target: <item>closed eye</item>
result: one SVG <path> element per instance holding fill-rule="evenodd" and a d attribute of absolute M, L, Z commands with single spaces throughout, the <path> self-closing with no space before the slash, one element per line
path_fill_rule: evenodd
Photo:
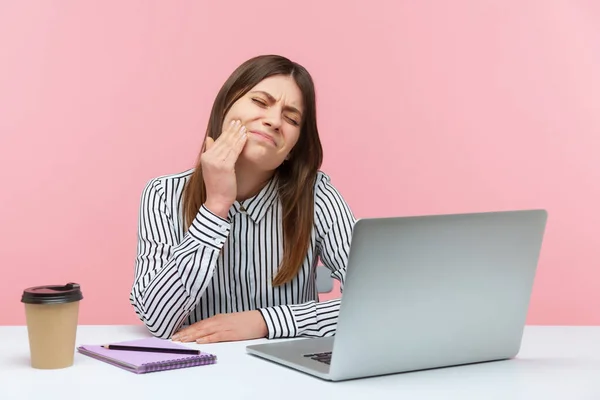
<path fill-rule="evenodd" d="M 267 105 L 267 103 L 260 99 L 256 98 L 252 98 L 252 101 L 257 104 L 263 107 L 266 107 Z"/>
<path fill-rule="evenodd" d="M 298 126 L 299 124 L 299 122 L 292 118 L 288 117 L 286 117 L 290 123 L 294 125 L 294 126 Z"/>

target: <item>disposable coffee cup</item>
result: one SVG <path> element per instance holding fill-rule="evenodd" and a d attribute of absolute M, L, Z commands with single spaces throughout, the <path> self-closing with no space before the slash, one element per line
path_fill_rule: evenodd
<path fill-rule="evenodd" d="M 38 369 L 58 369 L 73 366 L 79 309 L 79 303 L 83 298 L 79 283 L 69 283 L 63 286 L 57 285 L 38 286 L 24 289 L 21 300 L 25 307 L 30 353 L 31 367 Z"/>

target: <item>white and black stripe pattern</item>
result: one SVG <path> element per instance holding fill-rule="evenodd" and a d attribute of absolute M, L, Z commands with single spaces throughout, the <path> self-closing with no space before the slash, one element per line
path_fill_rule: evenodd
<path fill-rule="evenodd" d="M 241 203 L 236 201 L 231 208 L 227 219 L 221 218 L 202 206 L 189 230 L 185 234 L 182 213 L 182 196 L 184 187 L 193 171 L 189 170 L 183 173 L 159 177 L 149 181 L 142 193 L 139 218 L 137 255 L 135 261 L 135 276 L 129 300 L 138 316 L 156 337 L 169 338 L 183 325 L 189 325 L 217 314 L 254 310 L 261 311 L 268 328 L 268 338 L 277 338 L 303 336 L 332 336 L 335 332 L 340 301 L 337 299 L 319 303 L 315 282 L 315 267 L 319 258 L 343 287 L 352 231 L 355 219 L 349 207 L 324 173 L 319 171 L 315 187 L 315 219 L 309 249 L 299 274 L 289 284 L 274 288 L 271 284 L 283 254 L 282 241 L 282 208 L 277 193 L 277 179 L 273 179 L 256 196 Z"/>

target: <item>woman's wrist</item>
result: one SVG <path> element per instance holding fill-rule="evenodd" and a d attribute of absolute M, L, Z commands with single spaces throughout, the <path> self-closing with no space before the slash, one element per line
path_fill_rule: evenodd
<path fill-rule="evenodd" d="M 207 200 L 204 204 L 206 208 L 214 214 L 224 219 L 228 217 L 229 210 L 231 206 L 231 204 L 226 204 L 223 202 L 214 202 L 210 200 Z"/>

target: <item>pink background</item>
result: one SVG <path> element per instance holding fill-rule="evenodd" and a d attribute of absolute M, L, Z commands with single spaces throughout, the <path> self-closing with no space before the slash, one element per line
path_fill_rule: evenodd
<path fill-rule="evenodd" d="M 0 294 L 0 324 L 25 324 L 20 297 L 23 287 L 50 283 L 81 282 L 84 292 L 80 321 L 84 325 L 138 323 L 127 298 L 133 275 L 139 195 L 149 178 L 190 168 L 196 156 L 214 95 L 228 74 L 243 60 L 260 53 L 280 53 L 302 63 L 313 73 L 317 85 L 320 126 L 325 152 L 324 168 L 359 217 L 498 210 L 545 207 L 550 216 L 528 320 L 530 324 L 600 324 L 600 164 L 600 8 L 595 1 L 363 1 L 359 2 L 205 1 L 0 1 L 0 267 L 3 273 Z"/>

